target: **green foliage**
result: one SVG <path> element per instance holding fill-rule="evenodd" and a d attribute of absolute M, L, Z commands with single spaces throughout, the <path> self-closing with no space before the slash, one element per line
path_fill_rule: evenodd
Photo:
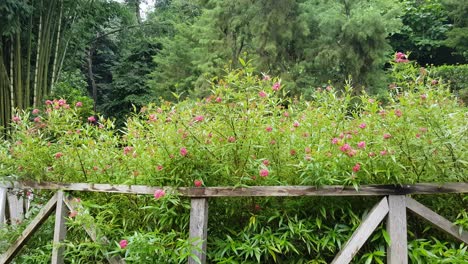
<path fill-rule="evenodd" d="M 412 63 L 395 63 L 392 75 L 398 85 L 391 90 L 385 108 L 368 95 L 353 97 L 351 88 L 340 94 L 331 88 L 313 93 L 313 101 L 286 98 L 286 87 L 277 79 L 259 78 L 245 61 L 245 68 L 229 72 L 212 86 L 212 95 L 202 100 L 186 100 L 176 104 L 165 102 L 158 106 L 152 104 L 129 118 L 123 137 L 115 133 L 112 122 L 100 117 L 97 121 L 80 119 L 82 108 L 67 106 L 55 100 L 45 109 L 41 122 L 32 122 L 30 113 L 20 114 L 10 141 L 0 145 L 0 158 L 3 175 L 16 175 L 20 179 L 74 182 L 78 181 L 169 186 L 192 186 L 195 180 L 202 180 L 205 186 L 286 185 L 312 185 L 335 184 L 354 185 L 357 189 L 360 184 L 466 181 L 466 138 L 465 108 L 459 106 L 443 84 L 433 85 L 430 77 L 418 78 L 418 68 Z M 363 216 L 376 200 L 372 199 L 290 198 L 250 198 L 246 199 L 214 199 L 210 201 L 208 260 L 218 263 L 329 263 L 359 224 Z M 129 264 L 156 261 L 162 263 L 184 263 L 193 248 L 187 236 L 190 203 L 167 190 L 166 195 L 158 199 L 125 195 L 90 194 L 81 196 L 82 206 L 70 220 L 70 231 L 65 245 L 66 257 L 80 263 L 103 263 L 105 254 L 123 256 Z M 414 220 L 411 225 L 410 258 L 416 262 L 449 261 L 457 264 L 466 261 L 466 246 L 429 237 L 440 235 Z M 425 199 L 424 203 L 433 206 L 462 228 L 466 228 L 466 202 L 458 196 Z M 388 233 L 380 226 L 354 261 L 358 263 L 383 262 Z M 99 229 L 98 242 L 105 235 L 111 243 L 104 245 L 90 241 L 82 231 L 82 225 L 89 226 L 92 222 Z M 22 259 L 46 259 L 46 245 L 26 252 Z M 127 241 L 127 247 L 118 246 L 121 240 Z"/>
<path fill-rule="evenodd" d="M 459 54 L 465 58 L 465 62 L 468 58 L 468 21 L 468 4 L 466 1 L 448 0 L 443 1 L 450 13 L 450 17 L 453 19 L 454 25 L 453 29 L 447 33 L 447 37 L 446 44 L 451 47 L 455 48 Z"/>
<path fill-rule="evenodd" d="M 437 61 L 437 63 L 446 62 L 450 56 L 450 52 L 445 45 L 446 34 L 452 28 L 452 24 L 449 18 L 449 13 L 443 4 L 441 0 L 432 0 L 416 1 L 413 0 L 409 1 L 401 1 L 399 6 L 402 11 L 402 18 L 403 26 L 401 31 L 391 37 L 392 46 L 397 50 L 402 52 L 411 51 L 412 58 L 423 64 L 433 61 Z"/>
<path fill-rule="evenodd" d="M 398 18 L 400 11 L 396 1 L 365 1 L 355 0 L 353 1 L 309 1 L 304 4 L 308 15 L 314 18 L 315 24 L 309 27 L 317 26 L 318 30 L 317 34 L 308 47 L 311 51 L 307 59 L 314 62 L 313 73 L 317 75 L 323 83 L 330 79 L 335 84 L 343 82 L 343 77 L 351 76 L 355 85 L 355 89 L 359 91 L 365 89 L 374 92 L 378 90 L 383 77 L 382 67 L 386 60 L 385 56 L 392 51 L 387 38 L 400 30 L 401 22 Z"/>
<path fill-rule="evenodd" d="M 175 105 L 166 101 L 160 106 L 150 105 L 128 119 L 123 138 L 116 134 L 112 122 L 101 117 L 82 118 L 83 107 L 67 107 L 66 102 L 54 101 L 39 116 L 39 120 L 29 121 L 37 116 L 25 113 L 18 116 L 9 146 L 0 156 L 5 168 L 21 178 L 33 177 L 37 180 L 76 182 L 109 182 L 131 184 L 190 186 L 197 179 L 202 179 L 206 185 L 257 185 L 300 184 L 313 185 L 336 184 L 355 185 L 371 183 L 398 183 L 464 181 L 466 177 L 465 111 L 443 84 L 435 85 L 416 76 L 404 74 L 396 68 L 411 67 L 411 63 L 395 64 L 395 85 L 386 99 L 389 103 L 384 107 L 367 95 L 355 97 L 349 84 L 341 95 L 330 87 L 313 95 L 313 101 L 288 98 L 286 88 L 280 84 L 280 79 L 264 80 L 259 78 L 248 65 L 243 69 L 229 72 L 224 78 L 213 84 L 211 96 L 199 101 L 187 100 Z"/>
<path fill-rule="evenodd" d="M 460 98 L 467 106 L 468 102 L 468 63 L 463 65 L 447 65 L 435 67 L 430 67 L 430 73 L 434 79 L 440 79 L 443 83 L 447 83 L 450 86 L 450 90 L 457 94 Z"/>

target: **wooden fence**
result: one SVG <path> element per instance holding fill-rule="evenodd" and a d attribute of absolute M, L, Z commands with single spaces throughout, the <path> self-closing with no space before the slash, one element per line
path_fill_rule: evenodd
<path fill-rule="evenodd" d="M 468 233 L 464 231 L 460 232 L 457 226 L 407 195 L 416 194 L 468 193 L 468 183 L 446 183 L 443 184 L 385 185 L 370 185 L 360 186 L 358 191 L 351 187 L 333 186 L 314 187 L 310 186 L 258 186 L 237 188 L 233 187 L 177 188 L 163 187 L 166 192 L 174 192 L 191 199 L 189 236 L 198 250 L 193 251 L 187 263 L 194 264 L 199 260 L 202 264 L 206 263 L 206 249 L 208 218 L 208 199 L 218 197 L 248 197 L 259 196 L 268 197 L 329 196 L 381 196 L 382 198 L 370 211 L 334 259 L 332 263 L 338 264 L 349 263 L 380 223 L 387 217 L 387 229 L 391 242 L 387 249 L 387 264 L 408 264 L 407 239 L 407 224 L 406 209 L 435 225 L 439 229 L 468 244 Z M 66 222 L 68 211 L 76 211 L 79 205 L 65 195 L 65 191 L 81 191 L 132 194 L 146 194 L 151 195 L 162 187 L 153 187 L 137 185 L 120 185 L 77 183 L 60 183 L 13 182 L 0 184 L 0 225 L 7 219 L 15 221 L 23 215 L 15 211 L 24 201 L 15 200 L 14 190 L 38 189 L 47 190 L 57 190 L 56 194 L 47 202 L 19 237 L 0 258 L 0 264 L 10 263 L 21 248 L 55 209 L 55 225 L 53 242 L 52 263 L 63 263 L 63 248 L 58 246 L 66 238 Z M 85 230 L 94 242 L 98 240 L 96 226 L 86 226 Z M 124 259 L 116 256 L 110 257 L 104 253 L 110 264 L 126 263 Z M 101 237 L 99 242 L 105 244 L 110 243 L 106 237 Z"/>

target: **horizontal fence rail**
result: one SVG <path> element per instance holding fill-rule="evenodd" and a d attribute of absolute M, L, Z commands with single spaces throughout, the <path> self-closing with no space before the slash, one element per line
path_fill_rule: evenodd
<path fill-rule="evenodd" d="M 65 225 L 67 210 L 75 211 L 77 205 L 73 203 L 73 199 L 66 196 L 66 191 L 82 191 L 121 194 L 129 194 L 152 195 L 158 190 L 163 189 L 167 192 L 174 193 L 191 199 L 189 237 L 195 249 L 187 260 L 189 264 L 206 263 L 208 215 L 208 199 L 219 197 L 288 197 L 321 196 L 384 196 L 381 200 L 374 206 L 338 253 L 332 263 L 337 264 L 349 263 L 358 252 L 381 222 L 387 219 L 387 229 L 391 242 L 387 247 L 387 264 L 408 264 L 407 233 L 407 209 L 462 242 L 468 244 L 468 235 L 467 231 L 461 231 L 451 222 L 408 196 L 412 194 L 423 194 L 428 195 L 452 193 L 468 193 L 468 183 L 424 183 L 408 185 L 363 185 L 356 189 L 348 186 L 275 186 L 209 187 L 160 187 L 137 185 L 123 185 L 80 183 L 60 183 L 24 181 L 18 182 L 0 182 L 0 226 L 6 214 L 7 203 L 12 204 L 18 203 L 14 198 L 23 199 L 14 195 L 15 190 L 19 193 L 29 189 L 42 190 L 53 190 L 58 191 L 33 219 L 20 236 L 0 258 L 0 264 L 10 263 L 21 248 L 55 209 L 54 247 L 52 254 L 52 263 L 63 263 L 63 249 L 60 244 L 65 238 L 67 230 Z M 102 251 L 110 264 L 124 264 L 125 260 L 117 256 L 109 256 L 106 251 Z M 83 227 L 93 241 L 97 242 L 97 228 L 93 225 Z M 100 243 L 106 245 L 111 242 L 104 236 L 100 238 Z M 10 221 L 16 215 L 9 211 Z"/>
<path fill-rule="evenodd" d="M 0 187 L 23 189 L 50 190 L 77 191 L 99 192 L 129 194 L 152 194 L 159 189 L 177 193 L 182 196 L 187 197 L 207 198 L 214 197 L 252 197 L 256 196 L 281 197 L 310 196 L 375 196 L 398 195 L 421 194 L 464 193 L 468 193 L 468 183 L 423 183 L 408 185 L 363 185 L 356 189 L 350 186 L 327 185 L 318 187 L 314 186 L 275 186 L 213 187 L 181 187 L 177 188 L 167 187 L 159 187 L 139 185 L 119 185 L 105 184 L 83 183 L 61 183 L 23 181 L 19 182 L 0 182 Z"/>

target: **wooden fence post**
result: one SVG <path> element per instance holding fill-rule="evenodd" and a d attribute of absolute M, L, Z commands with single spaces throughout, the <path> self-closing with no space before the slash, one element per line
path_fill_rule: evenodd
<path fill-rule="evenodd" d="M 51 264 L 64 264 L 63 253 L 63 247 L 60 243 L 65 239 L 67 229 L 66 228 L 67 208 L 64 202 L 64 191 L 59 190 L 57 194 L 57 202 L 55 220 L 55 224 L 53 242 L 52 259 Z"/>
<path fill-rule="evenodd" d="M 22 196 L 18 196 L 18 189 L 10 189 L 10 190 L 7 194 L 8 205 L 9 207 L 9 212 L 10 224 L 15 225 L 16 225 L 22 222 L 24 218 L 24 207 L 23 198 Z"/>
<path fill-rule="evenodd" d="M 387 218 L 387 230 L 389 234 L 390 238 L 390 244 L 387 249 L 387 264 L 408 264 L 407 237 L 407 228 L 406 205 L 406 195 L 389 195 L 388 198 L 389 208 L 389 212 Z"/>
<path fill-rule="evenodd" d="M 200 263 L 196 260 L 197 257 L 201 264 L 205 264 L 206 262 L 207 233 L 208 217 L 208 198 L 191 198 L 190 224 L 190 233 L 189 238 L 193 246 L 197 248 L 192 251 L 193 257 L 189 257 L 188 263 L 193 264 Z"/>
<path fill-rule="evenodd" d="M 2 224 L 6 224 L 6 217 L 5 219 L 6 213 L 6 200 L 7 188 L 3 187 L 0 187 L 0 227 Z"/>
<path fill-rule="evenodd" d="M 350 263 L 352 259 L 370 236 L 386 216 L 389 210 L 388 206 L 388 202 L 385 196 L 380 202 L 375 205 L 361 223 L 360 225 L 345 244 L 339 253 L 337 254 L 331 264 L 346 264 Z"/>

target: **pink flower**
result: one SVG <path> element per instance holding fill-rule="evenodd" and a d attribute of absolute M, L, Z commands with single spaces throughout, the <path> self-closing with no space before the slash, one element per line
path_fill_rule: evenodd
<path fill-rule="evenodd" d="M 266 166 L 268 166 L 270 164 L 269 160 L 266 159 L 261 162 Z"/>
<path fill-rule="evenodd" d="M 214 100 L 218 103 L 221 103 L 222 102 L 222 98 L 220 97 L 218 97 Z"/>
<path fill-rule="evenodd" d="M 401 117 L 402 115 L 402 111 L 400 109 L 396 109 L 394 112 L 397 117 Z"/>
<path fill-rule="evenodd" d="M 36 115 L 39 114 L 40 110 L 38 109 L 33 109 L 32 112 L 32 114 Z"/>
<path fill-rule="evenodd" d="M 332 89 L 333 88 L 329 85 L 327 86 L 326 87 L 326 91 L 329 91 L 329 93 Z"/>
<path fill-rule="evenodd" d="M 81 102 L 76 102 L 75 107 L 82 107 L 83 105 L 83 103 Z"/>
<path fill-rule="evenodd" d="M 158 165 L 157 168 L 158 172 L 159 171 L 163 170 L 163 166 L 162 165 Z"/>
<path fill-rule="evenodd" d="M 96 123 L 96 118 L 93 116 L 91 116 L 87 118 L 88 122 L 94 123 L 95 121 Z"/>
<path fill-rule="evenodd" d="M 127 247 L 128 243 L 128 241 L 126 240 L 121 240 L 119 243 L 119 245 L 121 249 L 125 249 Z"/>
<path fill-rule="evenodd" d="M 12 118 L 12 122 L 13 121 L 17 123 L 21 121 L 20 117 L 18 116 L 13 116 Z"/>
<path fill-rule="evenodd" d="M 357 153 L 357 151 L 353 149 L 350 149 L 347 153 L 348 156 L 351 157 L 355 156 Z"/>
<path fill-rule="evenodd" d="M 157 118 L 156 114 L 150 114 L 148 118 L 150 122 L 151 121 L 156 121 L 157 119 Z"/>
<path fill-rule="evenodd" d="M 259 97 L 263 98 L 267 96 L 266 92 L 262 90 L 263 91 L 261 91 L 258 93 Z"/>
<path fill-rule="evenodd" d="M 365 123 L 361 123 L 359 126 L 359 128 L 363 129 L 366 128 L 366 124 Z"/>
<path fill-rule="evenodd" d="M 348 144 L 346 143 L 340 147 L 340 150 L 343 152 L 349 152 L 347 151 L 351 150 L 351 146 Z"/>
<path fill-rule="evenodd" d="M 272 131 L 272 127 L 270 126 L 269 126 L 264 129 L 268 132 L 271 132 Z"/>
<path fill-rule="evenodd" d="M 362 141 L 357 144 L 358 148 L 365 148 L 366 146 L 366 142 L 364 141 Z"/>
<path fill-rule="evenodd" d="M 62 157 L 63 155 L 63 153 L 59 152 L 54 155 L 55 159 L 58 159 Z"/>
<path fill-rule="evenodd" d="M 397 52 L 395 55 L 395 62 L 400 63 L 405 63 L 410 61 L 407 58 L 406 54 L 405 54 L 401 52 Z"/>
<path fill-rule="evenodd" d="M 359 163 L 356 163 L 354 167 L 351 169 L 355 172 L 358 172 L 360 170 L 361 166 Z"/>
<path fill-rule="evenodd" d="M 272 89 L 272 90 L 277 91 L 280 89 L 280 84 L 281 83 L 277 82 L 273 84 Z"/>
<path fill-rule="evenodd" d="M 431 85 L 437 85 L 439 83 L 437 79 L 436 81 L 435 79 L 431 81 Z"/>
<path fill-rule="evenodd" d="M 72 211 L 69 213 L 69 217 L 71 218 L 73 218 L 79 213 L 77 211 Z"/>
<path fill-rule="evenodd" d="M 124 155 L 128 155 L 131 151 L 132 153 L 134 148 L 131 146 L 128 146 L 124 147 L 124 151 L 123 149 Z"/>
<path fill-rule="evenodd" d="M 295 156 L 297 153 L 295 149 L 291 149 L 290 151 L 290 155 L 293 156 Z"/>
<path fill-rule="evenodd" d="M 425 94 L 421 94 L 420 97 L 422 100 L 426 100 L 427 99 L 427 95 Z"/>
<path fill-rule="evenodd" d="M 203 183 L 202 181 L 197 179 L 198 180 L 194 180 L 194 186 L 196 187 L 200 187 L 204 184 Z"/>
<path fill-rule="evenodd" d="M 62 106 L 66 104 L 66 100 L 64 99 L 59 99 L 58 102 L 59 105 Z"/>
<path fill-rule="evenodd" d="M 371 152 L 367 155 L 370 157 L 374 157 L 376 155 L 375 152 Z"/>
<path fill-rule="evenodd" d="M 270 145 L 275 145 L 276 144 L 276 140 L 271 140 L 270 143 Z"/>
<path fill-rule="evenodd" d="M 198 117 L 197 115 L 194 119 L 195 122 L 200 122 L 204 120 L 204 116 L 200 115 Z"/>
<path fill-rule="evenodd" d="M 262 169 L 259 171 L 259 175 L 262 177 L 267 177 L 269 175 L 269 171 L 266 169 Z"/>
<path fill-rule="evenodd" d="M 383 135 L 384 139 L 388 139 L 392 137 L 390 134 L 387 133 Z"/>
<path fill-rule="evenodd" d="M 34 118 L 34 122 L 37 123 L 39 123 L 41 121 L 41 117 L 37 116 L 39 117 Z"/>
<path fill-rule="evenodd" d="M 263 75 L 263 79 L 261 80 L 266 81 L 268 81 L 272 78 L 270 76 L 262 73 Z"/>
<path fill-rule="evenodd" d="M 295 127 L 299 127 L 300 125 L 301 124 L 297 121 L 294 121 L 293 126 Z"/>
<path fill-rule="evenodd" d="M 332 144 L 338 144 L 339 140 L 338 138 L 333 138 L 331 141 Z"/>
<path fill-rule="evenodd" d="M 305 153 L 311 153 L 311 148 L 309 147 L 305 147 Z"/>
<path fill-rule="evenodd" d="M 51 105 L 54 103 L 50 100 L 47 100 L 45 101 L 46 105 Z"/>
<path fill-rule="evenodd" d="M 154 198 L 157 199 L 159 199 L 165 196 L 165 191 L 162 189 L 158 189 L 156 190 L 155 190 L 154 194 Z"/>
<path fill-rule="evenodd" d="M 188 154 L 188 152 L 186 148 L 184 147 L 183 146 L 180 150 L 180 155 L 184 157 Z"/>
<path fill-rule="evenodd" d="M 230 136 L 229 138 L 228 136 L 228 142 L 233 143 L 237 140 L 236 139 L 234 136 Z"/>
<path fill-rule="evenodd" d="M 289 117 L 289 113 L 288 112 L 284 112 L 283 115 L 285 117 Z"/>
<path fill-rule="evenodd" d="M 419 132 L 420 131 L 424 133 L 428 131 L 428 129 L 424 127 L 420 127 L 422 128 L 419 128 Z"/>
<path fill-rule="evenodd" d="M 381 152 L 380 150 L 380 155 L 383 156 L 387 155 L 387 151 L 386 150 L 382 150 Z"/>

